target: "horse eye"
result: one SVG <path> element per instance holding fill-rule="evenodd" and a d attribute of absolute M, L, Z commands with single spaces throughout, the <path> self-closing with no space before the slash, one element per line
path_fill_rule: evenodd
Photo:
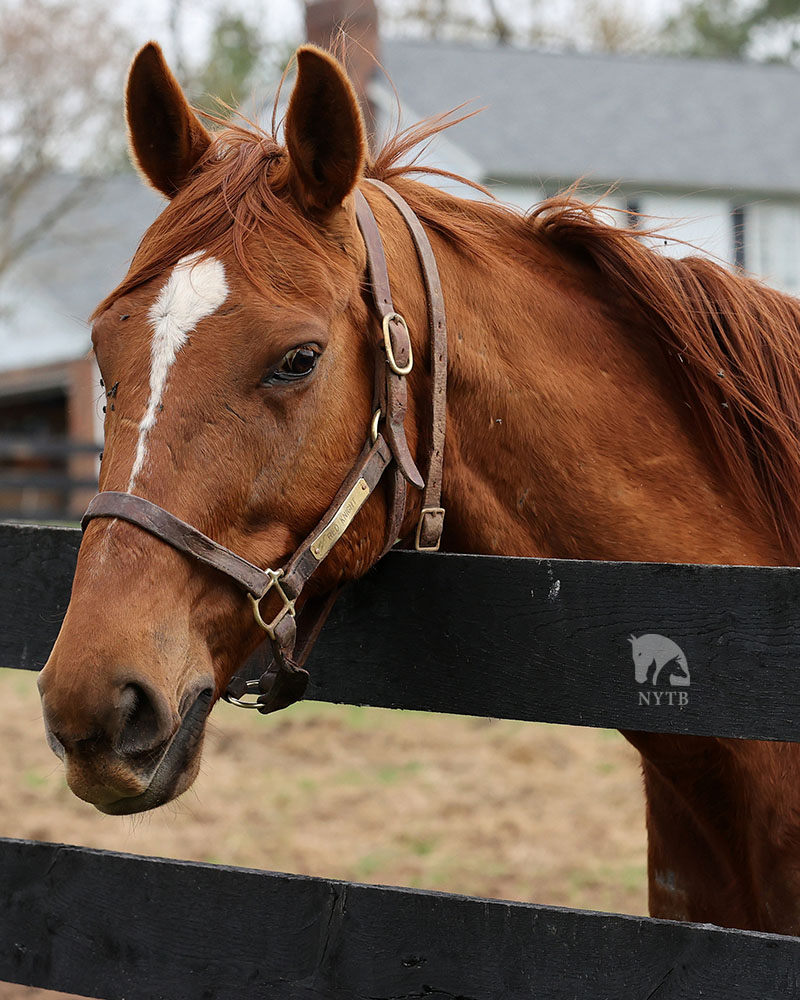
<path fill-rule="evenodd" d="M 304 345 L 290 351 L 285 355 L 276 369 L 264 381 L 269 382 L 275 380 L 295 380 L 309 375 L 314 369 L 319 357 L 319 351 L 309 345 Z"/>

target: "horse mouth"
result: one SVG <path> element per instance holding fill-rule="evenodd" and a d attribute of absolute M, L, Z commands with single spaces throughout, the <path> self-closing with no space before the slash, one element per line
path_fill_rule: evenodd
<path fill-rule="evenodd" d="M 204 690 L 199 694 L 186 713 L 179 728 L 169 742 L 146 790 L 133 796 L 124 797 L 108 803 L 94 803 L 97 809 L 109 815 L 127 815 L 154 809 L 170 801 L 187 789 L 191 781 L 186 781 L 187 770 L 195 752 L 203 738 L 206 721 L 212 706 L 213 694 L 212 690 Z M 185 783 L 181 785 L 182 777 Z"/>

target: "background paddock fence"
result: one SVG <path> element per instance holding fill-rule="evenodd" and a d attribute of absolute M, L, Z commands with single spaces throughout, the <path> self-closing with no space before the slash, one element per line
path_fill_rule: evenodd
<path fill-rule="evenodd" d="M 64 435 L 45 435 L 10 433 L 4 432 L 0 421 L 0 520 L 46 521 L 51 520 L 76 521 L 97 489 L 98 459 L 101 448 L 95 441 L 76 440 Z"/>
<path fill-rule="evenodd" d="M 796 995 L 800 981 L 800 939 L 650 919 L 133 856 L 26 841 L 0 840 L 0 979 L 112 1000 L 267 998 L 276 1000 L 416 998 L 479 1000 L 546 998 L 581 1000 L 697 997 L 739 1000 Z M 797 620 L 800 570 L 546 560 L 393 552 L 344 595 L 311 658 L 311 699 L 547 722 L 705 735 L 798 740 L 800 626 Z M 66 608 L 79 540 L 75 529 L 0 525 L 0 665 L 38 671 L 46 658 Z M 692 680 L 685 704 L 643 704 L 634 673 L 629 637 L 654 633 L 670 638 L 685 652 Z"/>

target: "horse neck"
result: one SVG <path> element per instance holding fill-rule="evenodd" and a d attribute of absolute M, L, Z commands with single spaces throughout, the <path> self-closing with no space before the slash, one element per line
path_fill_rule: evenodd
<path fill-rule="evenodd" d="M 716 469 L 674 381 L 667 371 L 662 350 L 636 315 L 610 300 L 593 272 L 561 256 L 531 233 L 526 239 L 520 219 L 515 247 L 507 245 L 511 223 L 496 228 L 479 255 L 465 251 L 456 241 L 432 233 L 448 314 L 448 417 L 443 498 L 447 509 L 446 547 L 459 551 L 560 557 L 767 564 L 786 561 L 771 530 L 757 525 Z M 418 309 L 414 321 L 420 356 L 424 356 L 425 314 Z M 417 383 L 416 413 L 423 415 L 429 403 Z M 484 210 L 490 222 L 499 220 L 494 207 Z M 413 263 L 406 259 L 402 274 L 413 274 Z"/>

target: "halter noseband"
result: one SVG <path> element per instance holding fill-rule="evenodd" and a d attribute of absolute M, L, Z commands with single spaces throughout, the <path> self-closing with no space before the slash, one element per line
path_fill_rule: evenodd
<path fill-rule="evenodd" d="M 296 605 L 309 579 L 347 529 L 391 465 L 394 479 L 389 491 L 386 539 L 382 555 L 398 541 L 406 510 L 407 483 L 423 490 L 422 508 L 415 531 L 414 546 L 418 551 L 435 551 L 439 548 L 444 518 L 441 495 L 446 415 L 447 342 L 444 303 L 436 262 L 428 237 L 415 214 L 400 195 L 381 181 L 370 179 L 391 201 L 405 221 L 414 243 L 426 291 L 431 355 L 431 419 L 427 476 L 425 483 L 408 449 L 404 424 L 407 408 L 407 377 L 413 367 L 412 347 L 406 320 L 394 309 L 383 244 L 374 214 L 362 192 L 355 190 L 357 222 L 366 248 L 368 275 L 373 305 L 383 333 L 376 346 L 373 415 L 369 435 L 357 461 L 319 522 L 282 569 L 261 569 L 149 500 L 125 492 L 103 491 L 92 499 L 81 522 L 84 531 L 90 520 L 100 517 L 121 518 L 142 528 L 174 548 L 225 574 L 246 592 L 256 621 L 269 637 L 272 658 L 262 673 L 260 657 L 251 657 L 244 671 L 255 661 L 260 676 L 250 677 L 240 672 L 232 679 L 224 696 L 230 703 L 267 713 L 287 706 L 304 695 L 309 676 L 303 665 L 339 592 L 335 590 L 325 598 L 307 600 L 299 624 Z M 261 601 L 271 592 L 280 600 L 280 608 L 269 622 L 262 617 Z M 246 693 L 257 695 L 255 701 L 242 701 Z M 298 623 L 302 633 L 298 643 Z"/>

